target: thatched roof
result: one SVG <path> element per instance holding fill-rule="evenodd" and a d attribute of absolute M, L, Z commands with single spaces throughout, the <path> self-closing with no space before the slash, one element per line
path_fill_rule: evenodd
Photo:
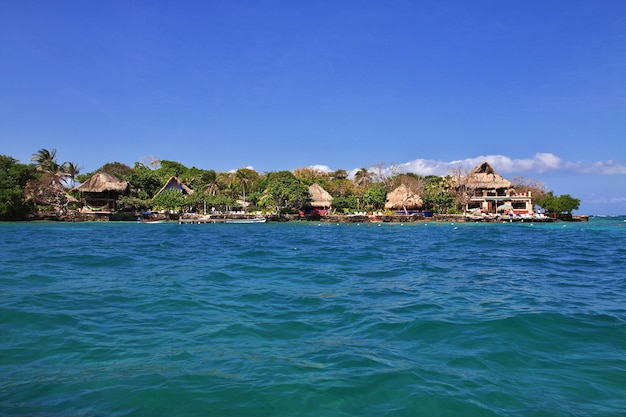
<path fill-rule="evenodd" d="M 46 175 L 37 180 L 33 180 L 29 181 L 24 189 L 24 196 L 26 199 L 30 199 L 37 204 L 46 204 L 55 205 L 78 202 L 78 200 L 68 193 L 65 187 L 61 183 L 59 176 L 55 175 Z"/>
<path fill-rule="evenodd" d="M 487 189 L 492 190 L 513 188 L 513 184 L 495 172 L 491 166 L 486 162 L 485 162 L 474 168 L 466 178 L 466 187 L 469 189 Z"/>
<path fill-rule="evenodd" d="M 333 197 L 323 188 L 318 184 L 316 183 L 309 186 L 309 193 L 311 197 L 311 207 L 330 207 L 332 203 Z"/>
<path fill-rule="evenodd" d="M 416 193 L 412 191 L 405 185 L 401 183 L 401 185 L 389 193 L 387 195 L 387 200 L 385 204 L 385 209 L 415 209 L 423 207 L 423 202 L 420 196 Z"/>
<path fill-rule="evenodd" d="M 82 192 L 97 193 L 108 191 L 112 191 L 120 193 L 126 193 L 129 188 L 129 184 L 106 172 L 99 171 L 90 178 L 84 183 L 74 189 Z"/>
<path fill-rule="evenodd" d="M 169 190 L 169 189 L 181 191 L 184 194 L 193 194 L 193 190 L 184 184 L 183 185 L 182 181 L 178 178 L 174 176 L 170 177 L 163 187 L 155 194 L 155 196 L 159 194 L 165 190 Z"/>
<path fill-rule="evenodd" d="M 236 200 L 236 206 L 240 206 L 244 208 L 246 208 L 250 206 L 251 204 L 252 203 L 247 201 L 240 198 Z"/>

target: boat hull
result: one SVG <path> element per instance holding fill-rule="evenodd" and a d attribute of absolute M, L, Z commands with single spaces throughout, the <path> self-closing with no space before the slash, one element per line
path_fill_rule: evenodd
<path fill-rule="evenodd" d="M 226 218 L 225 223 L 238 224 L 245 224 L 260 223 L 264 223 L 266 222 L 266 218 L 255 218 L 253 219 L 227 219 Z"/>

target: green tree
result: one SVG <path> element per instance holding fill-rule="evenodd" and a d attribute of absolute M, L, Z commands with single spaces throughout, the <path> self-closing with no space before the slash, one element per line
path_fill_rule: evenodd
<path fill-rule="evenodd" d="M 66 177 L 70 179 L 72 188 L 75 186 L 76 180 L 82 168 L 76 163 L 69 162 L 65 162 L 62 166 L 62 171 Z"/>
<path fill-rule="evenodd" d="M 257 172 L 251 169 L 247 168 L 240 168 L 235 172 L 234 179 L 242 191 L 244 203 L 246 200 L 246 190 L 250 191 L 255 182 L 257 182 L 259 176 Z"/>
<path fill-rule="evenodd" d="M 361 168 L 355 173 L 354 178 L 354 182 L 356 187 L 364 189 L 367 189 L 374 177 L 374 173 L 370 172 L 365 168 Z"/>
<path fill-rule="evenodd" d="M 248 195 L 248 201 L 251 205 L 252 206 L 248 207 L 250 210 L 260 210 L 259 203 L 264 195 L 260 192 L 258 191 L 254 191 Z"/>
<path fill-rule="evenodd" d="M 383 209 L 386 201 L 387 191 L 383 186 L 379 185 L 375 185 L 368 188 L 363 197 L 363 200 L 366 205 L 374 210 Z"/>
<path fill-rule="evenodd" d="M 267 187 L 263 198 L 261 202 L 269 209 L 288 211 L 295 211 L 301 208 L 310 202 L 310 197 L 308 187 L 300 182 L 290 171 L 277 171 L 269 174 Z"/>
<path fill-rule="evenodd" d="M 33 154 L 30 160 L 36 163 L 37 170 L 44 172 L 55 174 L 60 173 L 61 166 L 57 162 L 56 156 L 57 150 L 55 149 L 50 150 L 44 149 L 40 149 L 37 153 Z"/>
<path fill-rule="evenodd" d="M 186 170 L 181 178 L 182 182 L 189 186 L 190 188 L 195 190 L 201 188 L 201 180 L 204 170 L 195 167 L 191 167 Z"/>
<path fill-rule="evenodd" d="M 209 195 L 217 195 L 220 190 L 216 172 L 213 170 L 203 170 L 203 171 L 200 177 L 197 189 L 200 191 Z"/>
<path fill-rule="evenodd" d="M 110 163 L 107 163 L 97 170 L 92 173 L 88 174 L 87 178 L 88 178 L 97 172 L 102 171 L 112 175 L 123 181 L 127 181 L 132 174 L 134 170 L 129 166 L 119 162 L 114 162 Z"/>
<path fill-rule="evenodd" d="M 232 198 L 225 195 L 209 195 L 206 201 L 207 207 L 214 207 L 218 210 L 227 210 L 232 207 L 233 207 L 235 203 L 235 199 Z"/>
<path fill-rule="evenodd" d="M 573 211 L 578 209 L 580 205 L 580 200 L 575 198 L 568 194 L 566 194 L 559 196 L 555 196 L 550 192 L 548 195 L 541 199 L 538 203 L 541 207 L 552 213 L 556 213 L 558 217 L 562 218 L 570 216 Z"/>
<path fill-rule="evenodd" d="M 170 210 L 174 210 L 179 211 L 186 205 L 184 195 L 180 191 L 176 190 L 164 190 L 164 191 L 155 196 L 153 199 L 154 208 L 159 209 Z"/>
<path fill-rule="evenodd" d="M 23 191 L 30 180 L 38 178 L 35 166 L 31 165 L 20 164 L 17 160 L 9 156 L 4 155 L 0 155 L 0 217 L 9 217 L 18 215 L 23 213 L 30 208 L 23 200 Z"/>
<path fill-rule="evenodd" d="M 455 204 L 455 199 L 450 190 L 454 188 L 452 178 L 449 176 L 444 177 L 436 176 L 428 176 L 424 178 L 424 185 L 421 196 L 424 204 L 424 208 L 439 213 L 449 213 L 454 212 Z"/>
<path fill-rule="evenodd" d="M 188 207 L 193 207 L 197 213 L 198 212 L 204 213 L 205 206 L 207 198 L 210 197 L 201 191 L 197 191 L 192 194 L 186 195 L 185 198 L 185 205 Z"/>
<path fill-rule="evenodd" d="M 347 179 L 348 175 L 349 175 L 347 171 L 344 169 L 339 169 L 331 173 L 330 174 L 330 178 L 333 180 L 343 180 Z"/>
<path fill-rule="evenodd" d="M 324 188 L 334 197 L 347 197 L 351 196 L 355 194 L 354 184 L 351 180 L 347 179 L 332 179 Z"/>
<path fill-rule="evenodd" d="M 340 212 L 343 211 L 353 211 L 358 209 L 358 201 L 355 195 L 344 197 L 334 197 L 332 203 L 334 209 Z"/>
<path fill-rule="evenodd" d="M 138 162 L 134 166 L 132 174 L 129 175 L 127 179 L 131 187 L 140 199 L 146 200 L 152 198 L 160 189 L 163 185 L 161 178 L 153 169 Z"/>
<path fill-rule="evenodd" d="M 235 205 L 235 199 L 229 197 L 224 195 L 214 195 L 208 194 L 202 191 L 198 191 L 186 196 L 185 195 L 184 206 L 194 208 L 196 212 L 203 213 L 211 213 L 213 208 L 219 211 L 228 210 Z"/>
<path fill-rule="evenodd" d="M 150 199 L 143 199 L 135 197 L 125 196 L 119 196 L 116 202 L 118 209 L 125 210 L 132 210 L 137 211 L 150 209 L 153 205 L 153 201 Z"/>
<path fill-rule="evenodd" d="M 308 167 L 294 169 L 293 173 L 300 182 L 307 186 L 309 186 L 316 183 L 326 189 L 330 178 L 329 174 L 316 168 Z"/>
<path fill-rule="evenodd" d="M 164 181 L 174 176 L 181 178 L 185 176 L 188 170 L 186 166 L 178 162 L 165 160 L 160 160 L 160 168 L 156 170 L 163 180 Z"/>

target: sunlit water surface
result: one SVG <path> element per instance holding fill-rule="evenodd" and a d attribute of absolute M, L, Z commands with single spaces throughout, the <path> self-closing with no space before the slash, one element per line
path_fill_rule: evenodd
<path fill-rule="evenodd" d="M 626 224 L 623 217 L 593 218 L 587 223 L 555 223 L 360 225 L 306 223 L 233 225 L 215 224 L 192 225 L 120 223 L 0 223 L 0 415 L 9 416 L 614 416 L 626 413 Z"/>

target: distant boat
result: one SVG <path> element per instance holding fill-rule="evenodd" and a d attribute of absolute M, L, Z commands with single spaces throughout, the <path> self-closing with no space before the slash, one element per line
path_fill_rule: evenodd
<path fill-rule="evenodd" d="M 158 224 L 166 222 L 164 221 L 166 220 L 150 219 L 142 219 L 138 221 L 139 223 L 152 224 Z"/>
<path fill-rule="evenodd" d="M 154 224 L 163 223 L 166 221 L 162 218 L 156 217 L 154 216 L 159 214 L 155 212 L 142 212 L 142 215 L 136 220 L 140 223 L 145 223 Z"/>
<path fill-rule="evenodd" d="M 224 223 L 244 224 L 255 223 L 265 223 L 267 219 L 264 217 L 255 217 L 257 218 L 252 218 L 232 219 L 226 219 Z"/>

